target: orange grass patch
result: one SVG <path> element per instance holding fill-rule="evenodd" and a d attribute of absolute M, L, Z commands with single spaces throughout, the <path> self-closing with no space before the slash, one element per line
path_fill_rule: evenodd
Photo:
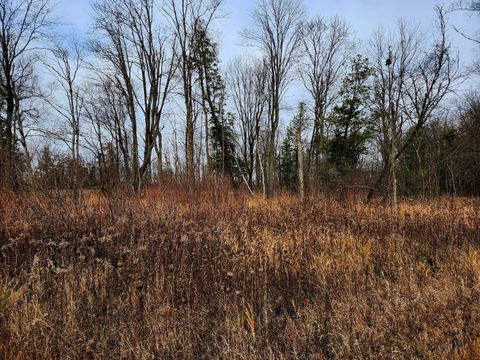
<path fill-rule="evenodd" d="M 49 358 L 94 359 L 117 358 L 199 359 L 203 358 L 240 359 L 478 359 L 480 328 L 480 200 L 444 198 L 422 202 L 418 201 L 404 202 L 394 209 L 375 204 L 352 202 L 345 204 L 329 199 L 310 199 L 301 206 L 295 197 L 285 194 L 269 199 L 257 195 L 250 197 L 217 182 L 188 192 L 172 185 L 147 189 L 138 194 L 103 194 L 93 191 L 82 192 L 76 203 L 67 192 L 34 193 L 18 195 L 6 194 L 0 197 L 0 358 L 17 359 Z"/>

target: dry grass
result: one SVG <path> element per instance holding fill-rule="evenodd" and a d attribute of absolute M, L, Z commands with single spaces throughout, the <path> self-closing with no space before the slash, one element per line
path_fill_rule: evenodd
<path fill-rule="evenodd" d="M 136 198 L 117 194 L 107 198 L 95 193 L 84 194 L 79 204 L 72 203 L 64 194 L 56 193 L 16 196 L 5 194 L 0 197 L 0 359 L 203 359 L 476 359 L 480 358 L 480 200 L 447 198 L 423 203 L 402 203 L 396 211 L 380 206 L 357 203 L 343 204 L 326 199 L 299 205 L 294 197 L 282 195 L 270 200 L 242 195 L 213 184 L 191 193 L 170 186 L 162 192 L 151 189 Z"/>

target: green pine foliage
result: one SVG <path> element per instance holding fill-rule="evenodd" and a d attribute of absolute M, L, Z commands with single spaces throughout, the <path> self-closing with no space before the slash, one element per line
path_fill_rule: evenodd
<path fill-rule="evenodd" d="M 235 139 L 236 137 L 234 127 L 235 122 L 234 117 L 231 113 L 227 113 L 221 117 L 221 123 L 218 124 L 211 120 L 210 134 L 211 146 L 211 159 L 210 163 L 213 170 L 227 174 L 231 177 L 235 183 L 237 180 L 238 170 L 235 158 Z"/>
<path fill-rule="evenodd" d="M 306 106 L 302 101 L 299 105 L 298 112 L 288 127 L 287 126 L 286 134 L 281 147 L 280 160 L 280 182 L 281 186 L 292 190 L 296 190 L 298 186 L 298 149 L 296 139 L 296 133 L 298 129 L 302 133 L 306 128 L 307 125 Z"/>
<path fill-rule="evenodd" d="M 374 136 L 374 120 L 368 109 L 368 102 L 370 95 L 370 88 L 368 80 L 372 73 L 367 59 L 357 55 L 352 62 L 350 73 L 343 80 L 339 95 L 341 99 L 339 105 L 335 106 L 329 118 L 331 124 L 333 128 L 333 137 L 326 142 L 326 150 L 328 162 L 340 173 L 343 174 L 357 166 L 361 155 L 365 152 L 367 143 Z"/>
<path fill-rule="evenodd" d="M 229 175 L 235 183 L 237 181 L 238 169 L 235 157 L 235 146 L 236 142 L 235 123 L 234 115 L 225 112 L 225 84 L 220 70 L 219 61 L 218 45 L 214 42 L 206 30 L 204 25 L 200 22 L 196 25 L 195 35 L 193 40 L 194 46 L 194 62 L 202 92 L 203 100 L 202 102 L 207 109 L 210 116 L 209 121 L 210 143 L 211 147 L 210 162 L 211 170 Z"/>
<path fill-rule="evenodd" d="M 295 140 L 295 134 L 292 127 L 290 125 L 287 129 L 286 134 L 281 147 L 280 160 L 280 169 L 279 173 L 280 179 L 280 185 L 285 188 L 292 189 L 296 189 L 298 180 L 297 177 L 298 162 L 297 157 L 297 148 Z"/>

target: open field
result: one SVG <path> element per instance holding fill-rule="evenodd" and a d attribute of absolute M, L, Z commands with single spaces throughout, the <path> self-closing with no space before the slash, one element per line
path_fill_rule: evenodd
<path fill-rule="evenodd" d="M 76 206 L 65 194 L 5 195 L 0 196 L 0 359 L 203 359 L 479 359 L 480 353 L 480 200 L 445 198 L 424 202 L 401 203 L 396 211 L 380 205 L 319 199 L 302 205 L 291 195 L 279 195 L 271 200 L 239 194 L 216 185 L 190 193 L 170 187 L 161 192 L 149 188 L 140 198 L 118 195 L 107 198 L 95 193 L 84 194 Z"/>

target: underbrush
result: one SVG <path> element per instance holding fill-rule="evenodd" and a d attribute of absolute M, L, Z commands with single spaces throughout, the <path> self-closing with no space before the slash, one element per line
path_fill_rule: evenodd
<path fill-rule="evenodd" d="M 480 359 L 480 200 L 445 198 L 427 202 L 401 203 L 397 209 L 354 202 L 346 204 L 327 199 L 311 200 L 302 205 L 292 196 L 280 195 L 269 201 L 260 196 L 249 197 L 216 184 L 189 192 L 172 187 L 146 190 L 140 195 L 84 193 L 76 203 L 65 192 L 0 196 L 0 358 L 13 359 L 419 359 Z"/>

